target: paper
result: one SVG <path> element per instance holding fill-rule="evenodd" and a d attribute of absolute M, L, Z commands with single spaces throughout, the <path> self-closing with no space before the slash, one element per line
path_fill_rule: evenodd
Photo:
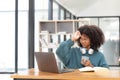
<path fill-rule="evenodd" d="M 110 69 L 103 67 L 83 67 L 85 68 L 80 68 L 79 71 L 82 72 L 88 72 L 101 71 L 108 71 Z"/>

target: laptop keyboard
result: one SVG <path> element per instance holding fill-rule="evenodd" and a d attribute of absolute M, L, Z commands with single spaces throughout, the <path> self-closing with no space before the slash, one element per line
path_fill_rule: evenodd
<path fill-rule="evenodd" d="M 62 71 L 63 73 L 68 72 L 73 72 L 75 70 L 73 69 L 62 69 Z"/>

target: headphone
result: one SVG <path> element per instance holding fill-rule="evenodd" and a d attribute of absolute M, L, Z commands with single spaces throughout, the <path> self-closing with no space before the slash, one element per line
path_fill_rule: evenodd
<path fill-rule="evenodd" d="M 86 48 L 80 48 L 80 50 L 82 54 L 86 54 L 86 50 L 87 52 Z M 88 51 L 88 54 L 93 54 L 94 51 L 91 47 Z"/>

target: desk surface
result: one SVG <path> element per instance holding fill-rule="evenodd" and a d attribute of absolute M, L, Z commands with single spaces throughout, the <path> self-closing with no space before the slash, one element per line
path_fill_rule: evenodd
<path fill-rule="evenodd" d="M 32 69 L 24 71 L 23 71 L 16 74 L 13 74 L 12 73 L 11 78 L 16 79 L 59 79 L 60 80 L 60 79 L 64 80 L 62 79 L 67 80 L 120 80 L 120 70 L 115 70 L 103 71 L 89 72 L 81 72 L 78 70 L 73 71 L 75 72 L 64 73 L 60 74 L 54 73 L 44 72 L 40 72 L 37 70 Z"/>

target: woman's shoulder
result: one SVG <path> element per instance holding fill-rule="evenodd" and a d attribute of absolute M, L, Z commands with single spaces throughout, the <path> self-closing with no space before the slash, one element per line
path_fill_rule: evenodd
<path fill-rule="evenodd" d="M 102 52 L 100 51 L 95 51 L 95 55 L 96 54 L 100 56 L 104 56 Z"/>

